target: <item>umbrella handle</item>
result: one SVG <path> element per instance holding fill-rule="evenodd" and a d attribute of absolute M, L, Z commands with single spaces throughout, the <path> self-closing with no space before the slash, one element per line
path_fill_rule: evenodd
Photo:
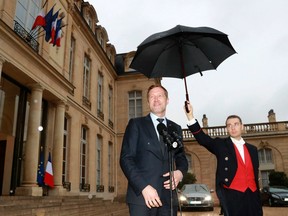
<path fill-rule="evenodd" d="M 189 113 L 190 110 L 188 108 L 188 104 L 186 99 L 185 104 L 185 109 L 186 113 Z"/>

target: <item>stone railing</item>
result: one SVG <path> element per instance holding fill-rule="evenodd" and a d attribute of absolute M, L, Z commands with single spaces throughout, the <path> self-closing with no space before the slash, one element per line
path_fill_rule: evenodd
<path fill-rule="evenodd" d="M 281 122 L 266 123 L 252 124 L 248 124 L 244 125 L 244 130 L 243 137 L 253 135 L 258 135 L 271 133 L 276 134 L 288 133 L 288 121 L 283 121 Z M 217 126 L 215 127 L 207 127 L 203 128 L 203 131 L 212 137 L 217 137 L 228 136 L 228 133 L 225 126 Z M 193 136 L 189 129 L 183 129 L 183 139 L 189 139 L 193 138 Z"/>

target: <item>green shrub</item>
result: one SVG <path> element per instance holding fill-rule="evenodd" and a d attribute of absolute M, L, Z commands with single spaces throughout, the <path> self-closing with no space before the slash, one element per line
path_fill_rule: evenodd
<path fill-rule="evenodd" d="M 181 189 L 184 184 L 194 184 L 197 180 L 195 174 L 194 174 L 187 172 L 183 177 L 182 181 L 178 184 L 178 189 Z"/>
<path fill-rule="evenodd" d="M 288 179 L 286 173 L 282 172 L 272 171 L 269 175 L 269 185 L 272 186 L 284 186 L 288 187 Z"/>

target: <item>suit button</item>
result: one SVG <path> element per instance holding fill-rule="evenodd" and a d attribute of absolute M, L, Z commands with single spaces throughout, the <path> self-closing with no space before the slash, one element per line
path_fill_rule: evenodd
<path fill-rule="evenodd" d="M 225 160 L 228 161 L 230 159 L 227 157 L 225 157 Z"/>
<path fill-rule="evenodd" d="M 225 167 L 225 171 L 228 171 L 228 167 Z"/>
<path fill-rule="evenodd" d="M 225 182 L 228 182 L 228 178 L 225 178 Z"/>

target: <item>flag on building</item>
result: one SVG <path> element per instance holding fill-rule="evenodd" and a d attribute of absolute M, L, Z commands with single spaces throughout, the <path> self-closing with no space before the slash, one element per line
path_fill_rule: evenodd
<path fill-rule="evenodd" d="M 41 26 L 44 27 L 46 23 L 45 18 L 45 14 L 43 9 L 43 7 L 37 16 L 34 22 L 31 30 L 35 29 L 37 26 Z"/>
<path fill-rule="evenodd" d="M 40 152 L 40 157 L 37 173 L 37 181 L 38 185 L 42 187 L 43 185 L 44 187 L 44 152 L 42 149 Z"/>
<path fill-rule="evenodd" d="M 61 27 L 62 29 L 62 21 L 63 17 L 59 19 L 58 19 L 53 22 L 51 34 L 51 39 L 50 43 L 54 44 L 52 45 L 55 46 L 56 44 L 59 48 L 60 44 L 60 41 L 62 32 Z M 58 46 L 56 43 L 56 41 L 58 41 Z"/>
<path fill-rule="evenodd" d="M 48 161 L 47 161 L 45 173 L 44 178 L 44 183 L 50 187 L 52 187 L 53 189 L 54 185 L 54 180 L 53 173 L 52 164 L 51 155 L 49 151 Z"/>
<path fill-rule="evenodd" d="M 45 39 L 47 43 L 49 41 L 51 37 L 52 25 L 55 20 L 57 20 L 58 15 L 59 11 L 59 9 L 53 16 L 54 5 L 46 15 L 45 18 L 46 24 L 44 28 L 46 33 L 45 35 Z"/>
<path fill-rule="evenodd" d="M 61 42 L 62 31 L 60 28 L 58 32 L 57 31 L 56 42 L 55 43 L 57 47 L 60 47 L 61 46 L 60 42 Z"/>
<path fill-rule="evenodd" d="M 56 37 L 56 33 L 57 19 L 53 21 L 51 27 L 51 38 L 50 43 L 54 44 L 55 39 Z"/>

